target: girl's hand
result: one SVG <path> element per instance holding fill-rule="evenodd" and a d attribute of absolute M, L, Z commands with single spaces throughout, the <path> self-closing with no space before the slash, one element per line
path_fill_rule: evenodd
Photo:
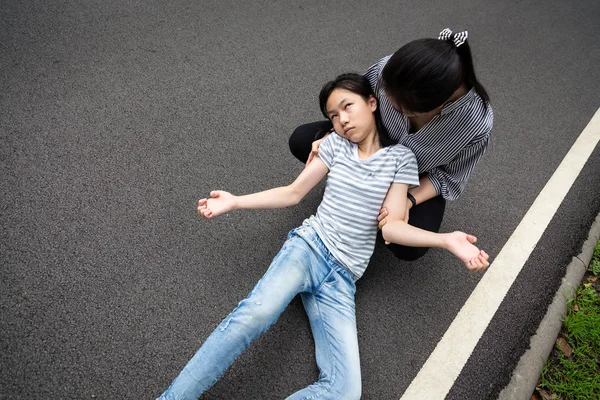
<path fill-rule="evenodd" d="M 469 270 L 479 271 L 489 266 L 488 258 L 489 258 L 488 254 L 484 251 L 478 249 L 474 244 L 477 240 L 476 236 L 457 231 L 452 233 L 447 234 L 447 238 L 446 242 L 448 250 L 462 261 Z"/>
<path fill-rule="evenodd" d="M 224 191 L 212 191 L 210 194 L 211 198 L 207 199 L 206 198 L 198 200 L 198 212 L 201 217 L 209 219 L 221 215 L 236 208 L 236 196 Z"/>
<path fill-rule="evenodd" d="M 320 145 L 326 137 L 327 135 L 324 136 L 324 137 L 320 139 L 313 142 L 312 144 L 311 151 L 307 160 L 305 167 L 309 165 L 309 163 L 313 160 L 315 156 L 318 156 L 318 149 Z"/>

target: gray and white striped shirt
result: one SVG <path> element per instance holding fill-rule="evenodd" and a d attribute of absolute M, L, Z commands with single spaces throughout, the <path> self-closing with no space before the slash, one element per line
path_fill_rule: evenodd
<path fill-rule="evenodd" d="M 493 124 L 493 111 L 473 89 L 457 100 L 444 106 L 440 113 L 418 131 L 411 134 L 409 120 L 404 114 L 394 109 L 386 95 L 381 79 L 381 73 L 390 56 L 387 56 L 372 66 L 364 73 L 377 96 L 383 122 L 392 139 L 412 150 L 416 157 L 420 175 L 427 173 L 437 193 L 449 200 L 457 199 L 464 189 L 470 174 L 488 146 Z"/>
<path fill-rule="evenodd" d="M 326 137 L 319 148 L 319 156 L 329 169 L 323 198 L 315 214 L 303 222 L 312 226 L 333 256 L 354 274 L 357 278 L 361 276 L 366 268 L 373 252 L 378 228 L 377 216 L 392 182 L 414 185 L 419 185 L 416 157 L 409 149 L 401 145 L 384 147 L 368 159 L 360 159 L 358 155 L 358 146 L 334 133 Z"/>

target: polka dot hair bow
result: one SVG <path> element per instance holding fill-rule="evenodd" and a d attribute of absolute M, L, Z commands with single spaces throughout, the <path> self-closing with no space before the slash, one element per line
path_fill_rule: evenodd
<path fill-rule="evenodd" d="M 465 43 L 465 40 L 466 42 L 468 36 L 468 32 L 466 31 L 455 33 L 452 32 L 449 28 L 445 28 L 444 30 L 440 32 L 438 39 L 441 40 L 452 40 L 456 47 L 458 47 Z"/>

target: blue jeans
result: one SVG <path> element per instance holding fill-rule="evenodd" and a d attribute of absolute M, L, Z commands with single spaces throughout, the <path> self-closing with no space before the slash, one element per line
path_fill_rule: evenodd
<path fill-rule="evenodd" d="M 320 372 L 318 381 L 292 395 L 287 399 L 360 399 L 361 392 L 360 362 L 356 327 L 354 295 L 356 290 L 353 276 L 334 258 L 313 229 L 308 226 L 302 226 L 291 231 L 280 252 L 276 255 L 267 271 L 251 292 L 222 322 L 208 338 L 160 398 L 173 400 L 196 399 L 215 383 L 240 354 L 275 322 L 294 297 L 299 293 L 308 316 L 315 342 L 316 359 Z"/>

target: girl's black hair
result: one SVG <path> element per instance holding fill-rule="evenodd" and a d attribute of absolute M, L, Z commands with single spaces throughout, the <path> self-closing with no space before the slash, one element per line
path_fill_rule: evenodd
<path fill-rule="evenodd" d="M 327 101 L 332 92 L 336 89 L 343 89 L 361 96 L 366 102 L 372 96 L 377 98 L 367 78 L 361 75 L 353 73 L 347 73 L 340 75 L 333 80 L 326 83 L 321 90 L 319 96 L 320 109 L 324 116 L 331 122 L 327 113 L 326 106 Z M 390 139 L 387 129 L 383 124 L 381 118 L 378 101 L 374 115 L 380 143 L 382 147 L 386 147 L 396 143 Z M 316 139 L 321 138 L 333 128 L 333 124 L 317 133 Z"/>
<path fill-rule="evenodd" d="M 388 96 L 399 107 L 411 112 L 428 112 L 440 106 L 464 83 L 468 90 L 474 87 L 479 96 L 483 99 L 486 106 L 489 101 L 489 97 L 486 91 L 476 77 L 470 47 L 467 41 L 457 47 L 452 41 L 453 35 L 450 40 L 428 39 L 421 39 L 413 41 L 403 46 L 391 56 L 384 68 L 382 74 L 383 84 Z"/>

